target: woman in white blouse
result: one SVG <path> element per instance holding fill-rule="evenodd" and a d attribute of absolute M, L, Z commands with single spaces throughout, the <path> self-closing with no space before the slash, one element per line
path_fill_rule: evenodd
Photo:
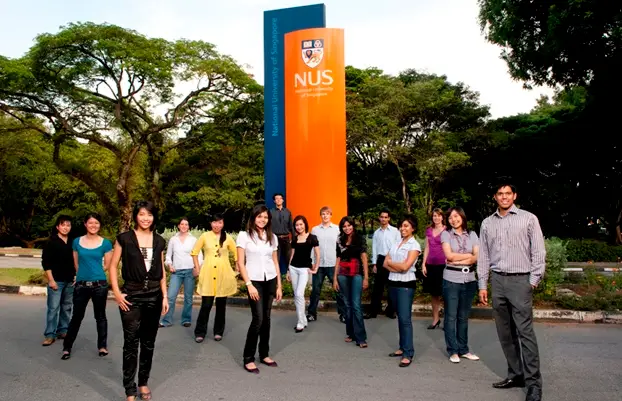
<path fill-rule="evenodd" d="M 195 288 L 194 265 L 192 257 L 190 254 L 197 240 L 189 231 L 190 228 L 188 219 L 184 217 L 180 219 L 178 226 L 179 232 L 170 239 L 167 248 L 165 263 L 171 273 L 168 292 L 169 311 L 160 322 L 160 327 L 172 327 L 176 301 L 182 283 L 184 287 L 184 304 L 181 317 L 181 324 L 185 327 L 191 327 L 192 316 L 193 296 Z"/>
<path fill-rule="evenodd" d="M 421 252 L 420 245 L 413 235 L 416 230 L 416 223 L 414 217 L 406 217 L 400 225 L 401 241 L 393 245 L 385 259 L 384 266 L 389 272 L 389 295 L 397 312 L 399 335 L 399 349 L 388 356 L 395 357 L 401 357 L 399 367 L 406 367 L 410 365 L 414 356 L 414 348 L 412 318 L 412 306 L 415 293 L 416 281 L 415 266 L 417 259 Z"/>
<path fill-rule="evenodd" d="M 252 314 L 252 320 L 248 331 L 243 354 L 244 368 L 250 373 L 259 373 L 255 360 L 258 339 L 260 363 L 276 368 L 277 363 L 269 357 L 270 323 L 271 306 L 275 297 L 278 302 L 282 297 L 281 276 L 276 272 L 279 266 L 277 253 L 278 243 L 277 237 L 272 232 L 270 210 L 264 205 L 259 205 L 254 207 L 252 214 L 248 222 L 246 231 L 240 232 L 237 238 L 238 259 L 237 261 L 240 274 L 246 285 Z"/>

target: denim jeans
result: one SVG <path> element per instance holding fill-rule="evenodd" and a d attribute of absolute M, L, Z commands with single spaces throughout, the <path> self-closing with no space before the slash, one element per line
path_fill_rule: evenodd
<path fill-rule="evenodd" d="M 98 336 L 97 345 L 98 349 L 107 348 L 107 328 L 106 305 L 108 290 L 108 284 L 104 282 L 96 287 L 86 287 L 77 282 L 75 286 L 74 297 L 74 309 L 67 335 L 64 340 L 63 347 L 63 351 L 71 351 L 74 342 L 77 336 L 90 299 L 92 301 Z"/>
<path fill-rule="evenodd" d="M 161 319 L 161 324 L 165 326 L 169 326 L 173 324 L 173 317 L 175 310 L 176 301 L 182 282 L 184 287 L 184 303 L 181 318 L 181 324 L 192 322 L 192 316 L 193 296 L 195 288 L 195 278 L 193 275 L 193 269 L 185 269 L 183 270 L 178 270 L 174 273 L 171 274 L 170 279 L 168 292 L 169 310 L 165 316 Z"/>
<path fill-rule="evenodd" d="M 471 309 L 474 296 L 477 290 L 477 281 L 465 283 L 456 283 L 443 280 L 444 316 L 444 332 L 447 351 L 450 356 L 454 354 L 463 355 L 469 353 L 468 342 L 468 319 Z"/>
<path fill-rule="evenodd" d="M 367 339 L 363 316 L 361 301 L 363 277 L 360 275 L 350 276 L 338 275 L 339 292 L 342 294 L 345 305 L 346 331 L 347 336 L 351 338 L 358 344 L 366 343 Z"/>
<path fill-rule="evenodd" d="M 70 322 L 73 305 L 73 297 L 74 289 L 73 282 L 57 282 L 58 290 L 53 290 L 48 284 L 47 291 L 48 294 L 47 301 L 46 326 L 44 334 L 45 338 L 55 338 L 59 335 L 66 334 Z"/>
<path fill-rule="evenodd" d="M 320 298 L 321 290 L 326 277 L 327 278 L 331 287 L 332 287 L 334 274 L 334 266 L 320 266 L 315 274 L 312 275 L 312 289 L 307 313 L 317 318 L 317 308 Z M 345 304 L 341 292 L 336 292 L 335 295 L 337 306 L 338 314 L 345 316 Z"/>
<path fill-rule="evenodd" d="M 412 313 L 412 306 L 415 294 L 415 288 L 397 287 L 389 286 L 389 296 L 397 313 L 399 334 L 399 348 L 403 353 L 404 357 L 411 359 L 414 357 L 414 343 L 413 336 Z"/>

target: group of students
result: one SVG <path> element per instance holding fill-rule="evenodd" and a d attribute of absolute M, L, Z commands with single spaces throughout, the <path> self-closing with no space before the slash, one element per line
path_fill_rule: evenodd
<path fill-rule="evenodd" d="M 158 327 L 172 326 L 176 298 L 182 283 L 186 290 L 181 322 L 186 328 L 192 325 L 192 297 L 198 276 L 197 291 L 202 300 L 194 331 L 196 343 L 204 342 L 211 308 L 216 303 L 214 338 L 217 342 L 223 339 L 227 297 L 236 294 L 238 273 L 246 286 L 252 317 L 243 352 L 244 370 L 253 373 L 260 373 L 255 357 L 258 350 L 260 363 L 274 368 L 278 364 L 270 356 L 270 318 L 273 301 L 282 299 L 282 276 L 293 283 L 296 310 L 295 332 L 300 333 L 317 318 L 318 288 L 328 276 L 337 295 L 340 319 L 346 326 L 345 341 L 364 349 L 368 347 L 364 319 L 376 317 L 380 309 L 373 305 L 370 313 L 364 316 L 361 301 L 363 291 L 368 288 L 371 271 L 377 276 L 373 304 L 384 294 L 384 281 L 388 286 L 390 315 L 396 312 L 400 346 L 388 356 L 399 358 L 399 367 L 409 367 L 414 357 L 412 310 L 417 279 L 416 264 L 422 249 L 414 236 L 418 225 L 412 217 L 403 218 L 397 228 L 390 226 L 390 213 L 384 210 L 380 215 L 381 227 L 374 233 L 371 270 L 365 237 L 358 233 L 353 219 L 346 216 L 336 225 L 331 222 L 332 214 L 330 207 L 320 209 L 321 224 L 310 230 L 304 215 L 291 219 L 290 252 L 286 252 L 287 272 L 282 275 L 278 264 L 283 255 L 278 248 L 284 237 L 273 232 L 273 212 L 264 205 L 254 206 L 245 230 L 239 233 L 235 242 L 224 230 L 223 216 L 215 214 L 211 219 L 211 229 L 196 239 L 189 232 L 188 219 L 179 221 L 179 231 L 169 242 L 165 257 L 166 240 L 154 232 L 156 211 L 151 202 L 138 202 L 133 211 L 134 229 L 119 235 L 114 245 L 98 235 L 101 219 L 94 213 L 85 218 L 87 234 L 68 244 L 70 218 L 60 217 L 56 225 L 57 231 L 44 250 L 42 262 L 49 278 L 48 314 L 44 345 L 52 344 L 55 338 L 64 338 L 62 359 L 68 359 L 89 299 L 93 299 L 98 331 L 99 356 L 107 355 L 105 302 L 108 286 L 104 271 L 109 270 L 112 290 L 120 310 L 124 334 L 123 359 L 123 383 L 128 401 L 152 399 L 148 381 Z M 516 191 L 512 185 L 500 185 L 495 196 L 499 209 L 482 223 L 481 239 L 467 227 L 466 215 L 461 208 L 452 208 L 446 213 L 451 230 L 445 226 L 442 210 L 434 210 L 431 226 L 427 229 L 422 268 L 425 289 L 433 295 L 435 313 L 430 329 L 438 328 L 440 297 L 444 299 L 444 332 L 450 362 L 459 363 L 461 358 L 479 360 L 468 348 L 468 315 L 478 285 L 480 302 L 486 305 L 488 276 L 492 270 L 493 306 L 500 341 L 508 363 L 508 378 L 492 385 L 496 388 L 529 387 L 527 401 L 540 401 L 542 384 L 537 346 L 532 325 L 531 294 L 544 272 L 544 244 L 537 217 L 514 206 Z M 304 294 L 310 274 L 313 278 L 312 294 L 306 315 Z M 123 287 L 118 284 L 118 265 L 121 260 Z M 283 195 L 277 194 L 274 202 L 283 209 Z M 171 272 L 170 285 L 167 289 L 165 264 Z M 72 271 L 77 271 L 76 282 L 68 269 L 70 254 Z M 71 296 L 72 290 L 74 314 L 71 318 Z M 230 254 L 235 262 L 235 269 L 229 262 Z M 386 274 L 386 281 L 377 279 Z M 138 384 L 134 381 L 138 369 Z"/>

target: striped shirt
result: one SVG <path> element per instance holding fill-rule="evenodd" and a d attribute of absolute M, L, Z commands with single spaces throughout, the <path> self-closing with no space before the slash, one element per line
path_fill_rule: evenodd
<path fill-rule="evenodd" d="M 474 231 L 463 231 L 462 234 L 458 234 L 453 227 L 451 230 L 442 232 L 441 237 L 442 244 L 449 243 L 452 253 L 467 254 L 473 254 L 473 248 L 479 246 L 479 241 L 477 235 Z M 443 279 L 455 283 L 468 283 L 476 280 L 475 272 L 462 273 L 462 271 L 455 271 L 447 269 L 444 269 L 443 274 Z M 466 268 L 471 267 L 466 265 L 455 265 L 448 261 L 446 263 L 447 267 Z"/>
<path fill-rule="evenodd" d="M 529 282 L 535 286 L 539 284 L 545 271 L 545 265 L 546 253 L 543 235 L 537 218 L 534 214 L 520 209 L 513 205 L 505 216 L 501 216 L 497 211 L 483 221 L 480 232 L 480 247 L 477 270 L 479 281 L 479 289 L 486 289 L 490 270 L 506 273 L 530 273 Z"/>
<path fill-rule="evenodd" d="M 406 243 L 400 246 L 400 242 L 394 244 L 390 249 L 388 253 L 390 255 L 392 262 L 404 262 L 407 260 L 409 251 L 416 251 L 421 252 L 421 248 L 419 242 L 412 236 Z M 411 267 L 405 272 L 398 273 L 394 272 L 389 272 L 389 280 L 396 282 L 408 282 L 416 280 L 416 269 L 415 267 L 418 257 L 416 257 Z"/>

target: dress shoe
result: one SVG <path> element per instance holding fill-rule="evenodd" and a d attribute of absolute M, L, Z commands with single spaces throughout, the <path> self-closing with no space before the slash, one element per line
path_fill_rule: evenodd
<path fill-rule="evenodd" d="M 493 383 L 492 387 L 499 389 L 504 389 L 521 387 L 525 387 L 524 379 L 522 377 L 518 378 L 512 379 L 507 378 L 499 382 L 495 383 Z"/>
<path fill-rule="evenodd" d="M 429 325 L 427 328 L 429 330 L 433 330 L 440 326 L 441 321 L 440 320 L 438 321 L 434 324 L 434 323 Z"/>
<path fill-rule="evenodd" d="M 392 313 L 385 313 L 385 316 L 388 318 L 392 319 L 396 319 L 397 317 L 396 313 L 394 312 L 390 312 Z"/>
<path fill-rule="evenodd" d="M 377 315 L 375 314 L 374 314 L 369 313 L 365 314 L 363 318 L 366 320 L 371 319 L 377 318 Z"/>
<path fill-rule="evenodd" d="M 526 397 L 526 401 L 541 401 L 542 396 L 542 392 L 541 389 L 533 386 L 531 386 L 528 390 Z"/>

